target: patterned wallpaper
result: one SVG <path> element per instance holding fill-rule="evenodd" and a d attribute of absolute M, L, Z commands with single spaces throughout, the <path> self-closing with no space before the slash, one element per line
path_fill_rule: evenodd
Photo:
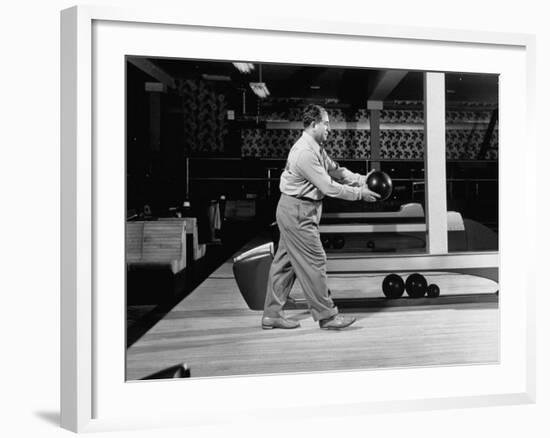
<path fill-rule="evenodd" d="M 387 125 L 382 127 L 380 134 L 381 159 L 424 159 L 423 144 L 424 140 L 423 123 L 424 114 L 420 109 L 383 109 L 380 114 L 380 123 Z M 492 109 L 479 105 L 479 108 L 460 110 L 451 110 L 446 112 L 447 129 L 446 136 L 447 159 L 476 159 L 484 139 L 488 123 L 491 121 Z M 303 131 L 294 125 L 291 129 L 243 129 L 241 155 L 245 157 L 270 158 L 286 158 L 290 148 Z M 329 154 L 336 159 L 370 159 L 370 132 L 365 126 L 361 129 L 332 129 L 326 147 Z M 342 111 L 330 109 L 329 116 L 334 126 L 339 122 L 356 122 L 360 125 L 368 120 L 368 112 L 364 109 L 351 114 Z M 266 118 L 274 120 L 300 121 L 301 109 L 291 108 L 285 113 L 280 112 L 271 114 Z M 487 152 L 485 159 L 498 159 L 498 125 L 496 125 L 490 141 L 490 148 Z M 395 127 L 387 126 L 395 123 Z"/>
<path fill-rule="evenodd" d="M 405 123 L 422 124 L 424 121 L 424 112 L 420 110 L 394 110 L 382 110 L 380 113 L 380 119 L 381 123 Z M 489 123 L 492 114 L 492 110 L 466 111 L 449 110 L 451 111 L 446 111 L 446 120 L 448 124 L 457 123 Z"/>
<path fill-rule="evenodd" d="M 293 144 L 302 134 L 302 130 L 298 129 L 279 129 L 273 130 L 251 129 L 243 130 L 241 156 L 263 158 L 286 158 L 288 152 Z M 370 155 L 370 135 L 368 131 L 364 130 L 338 130 L 330 133 L 326 148 L 329 155 L 335 158 L 339 157 L 354 158 L 363 158 Z"/>
<path fill-rule="evenodd" d="M 224 137 L 227 133 L 226 114 L 228 107 L 224 96 L 215 92 L 206 81 L 199 80 L 185 80 L 182 89 L 185 103 L 183 110 L 184 146 L 189 155 L 224 153 Z M 420 102 L 408 101 L 406 102 L 393 102 L 390 109 L 385 109 L 380 112 L 380 121 L 383 125 L 380 133 L 381 159 L 423 159 L 423 128 L 424 114 Z M 492 115 L 492 108 L 479 103 L 464 103 L 460 110 L 450 110 L 445 113 L 448 126 L 446 135 L 448 159 L 476 159 L 485 135 L 485 131 Z M 359 129 L 332 129 L 326 148 L 329 153 L 334 159 L 370 159 L 370 132 L 368 128 L 369 112 L 365 109 L 350 111 L 339 109 L 328 109 L 333 126 L 343 122 L 357 123 Z M 271 129 L 249 128 L 241 130 L 241 157 L 276 158 L 286 158 L 290 147 L 302 133 L 300 125 L 295 124 L 287 129 Z M 274 112 L 265 116 L 268 120 L 294 122 L 301 122 L 302 107 L 290 107 L 284 111 Z M 491 147 L 486 156 L 489 160 L 498 158 L 498 124 L 491 137 Z"/>
<path fill-rule="evenodd" d="M 329 108 L 327 109 L 331 122 L 341 122 L 345 121 L 352 122 L 368 121 L 368 111 L 365 109 L 361 109 L 351 112 L 338 109 Z M 283 120 L 300 122 L 302 119 L 303 108 L 299 107 L 290 107 L 284 111 L 275 111 L 266 115 L 267 118 L 271 120 Z"/>
<path fill-rule="evenodd" d="M 298 129 L 284 129 L 270 130 L 248 129 L 243 131 L 241 152 L 243 157 L 270 158 L 286 158 L 291 146 L 300 136 L 302 131 Z M 388 130 L 380 131 L 381 159 L 424 159 L 424 154 L 423 150 L 424 134 L 422 130 Z M 370 133 L 365 130 L 333 130 L 330 135 L 326 147 L 328 154 L 335 159 L 370 159 Z M 458 129 L 450 129 L 446 131 L 447 159 L 476 159 L 485 135 L 485 129 L 468 130 Z M 487 153 L 486 159 L 498 159 L 497 149 L 490 149 Z M 498 145 L 498 131 L 494 130 L 490 144 L 494 148 Z"/>
<path fill-rule="evenodd" d="M 472 109 L 450 110 L 446 111 L 446 119 L 448 123 L 489 123 L 492 113 L 492 108 L 481 107 Z M 385 109 L 380 111 L 380 121 L 383 123 L 423 123 L 424 119 L 424 114 L 423 110 L 402 108 L 404 109 Z M 329 107 L 328 111 L 331 122 L 366 122 L 369 118 L 369 112 L 365 109 L 361 109 L 351 112 L 340 109 L 330 109 Z M 278 120 L 300 122 L 302 114 L 302 108 L 290 108 L 285 111 L 277 111 L 264 115 L 269 120 Z M 422 106 L 418 102 L 416 106 Z"/>
<path fill-rule="evenodd" d="M 205 81 L 199 80 L 185 80 L 182 87 L 183 99 L 185 103 L 183 110 L 184 147 L 189 155 L 204 153 L 218 153 L 223 152 L 224 148 L 223 138 L 227 131 L 225 121 L 227 106 L 224 95 L 216 93 Z"/>

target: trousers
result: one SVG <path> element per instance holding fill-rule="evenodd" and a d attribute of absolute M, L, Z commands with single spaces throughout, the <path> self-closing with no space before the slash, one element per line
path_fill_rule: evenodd
<path fill-rule="evenodd" d="M 314 201 L 299 199 L 282 194 L 276 210 L 276 219 L 280 233 L 279 244 L 270 268 L 264 308 L 264 316 L 271 317 L 284 317 L 283 309 L 296 279 L 299 281 L 312 316 L 315 321 L 328 318 L 338 314 L 338 310 L 330 296 L 327 282 L 326 265 L 326 255 L 320 239 L 319 224 L 322 212 L 322 201 Z"/>

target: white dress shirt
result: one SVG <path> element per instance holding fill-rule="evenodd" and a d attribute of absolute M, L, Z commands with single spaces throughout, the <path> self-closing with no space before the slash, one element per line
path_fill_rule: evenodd
<path fill-rule="evenodd" d="M 306 198 L 314 200 L 321 200 L 325 196 L 333 197 L 352 201 L 361 199 L 361 186 L 365 184 L 366 176 L 354 173 L 345 168 L 340 166 L 328 156 L 324 148 L 319 145 L 310 134 L 304 131 L 302 135 L 292 147 L 289 153 L 286 165 L 280 180 L 280 191 L 284 194 L 300 198 Z"/>

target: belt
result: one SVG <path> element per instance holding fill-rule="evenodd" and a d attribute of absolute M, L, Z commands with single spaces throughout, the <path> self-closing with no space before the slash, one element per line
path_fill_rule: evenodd
<path fill-rule="evenodd" d="M 295 195 L 286 195 L 292 197 L 299 200 L 311 202 L 321 202 L 321 200 L 317 200 L 306 197 L 299 196 Z"/>

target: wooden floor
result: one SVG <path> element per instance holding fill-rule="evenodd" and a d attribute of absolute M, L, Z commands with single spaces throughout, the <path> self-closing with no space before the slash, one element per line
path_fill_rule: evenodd
<path fill-rule="evenodd" d="M 357 317 L 358 321 L 348 329 L 341 331 L 321 331 L 306 310 L 291 310 L 286 313 L 301 322 L 301 327 L 294 330 L 264 330 L 260 328 L 261 312 L 249 310 L 240 294 L 232 273 L 232 261 L 227 261 L 127 350 L 127 380 L 140 379 L 161 370 L 185 362 L 190 368 L 192 377 L 285 373 L 376 368 L 491 363 L 499 361 L 499 313 L 497 301 L 450 305 L 397 306 L 362 310 L 342 311 Z M 384 275 L 347 275 L 329 276 L 329 285 L 334 297 L 382 297 L 380 285 Z M 498 288 L 497 284 L 489 280 L 466 275 L 433 273 L 427 276 L 428 281 L 438 283 L 443 294 L 493 294 Z M 298 298 L 302 294 L 297 283 L 290 295 Z"/>

